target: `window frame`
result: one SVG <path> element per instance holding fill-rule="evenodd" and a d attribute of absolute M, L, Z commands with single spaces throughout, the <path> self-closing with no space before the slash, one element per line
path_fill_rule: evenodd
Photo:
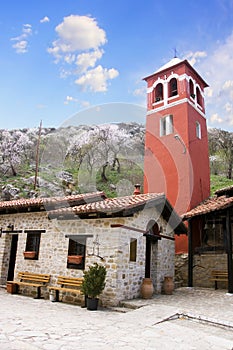
<path fill-rule="evenodd" d="M 169 82 L 169 98 L 174 97 L 178 95 L 178 87 L 177 78 L 173 77 Z M 174 82 L 174 86 L 173 84 Z"/>
<path fill-rule="evenodd" d="M 130 239 L 129 257 L 129 261 L 132 262 L 136 262 L 137 260 L 137 239 L 132 237 Z"/>
<path fill-rule="evenodd" d="M 196 137 L 199 139 L 201 139 L 201 125 L 197 120 L 195 125 L 196 127 Z"/>
<path fill-rule="evenodd" d="M 69 236 L 68 238 L 69 240 L 68 244 L 67 259 L 67 268 L 71 269 L 75 269 L 84 270 L 85 268 L 86 245 L 86 239 L 88 238 L 82 235 L 78 236 L 79 235 L 73 237 Z M 77 256 L 75 255 L 80 255 L 82 256 L 82 260 L 81 263 L 70 263 L 68 260 L 68 256 Z"/>
<path fill-rule="evenodd" d="M 171 113 L 160 118 L 160 136 L 166 136 L 174 133 L 174 125 L 173 116 Z"/>
<path fill-rule="evenodd" d="M 27 257 L 25 254 L 24 259 L 37 260 L 39 259 L 39 254 L 41 238 L 41 233 L 46 231 L 33 230 L 31 231 L 25 231 L 25 232 L 27 235 L 25 247 L 25 252 L 35 252 L 35 256 L 33 257 Z"/>
<path fill-rule="evenodd" d="M 158 83 L 155 88 L 154 102 L 159 102 L 163 100 L 164 99 L 163 94 L 163 90 L 164 88 L 162 83 Z"/>

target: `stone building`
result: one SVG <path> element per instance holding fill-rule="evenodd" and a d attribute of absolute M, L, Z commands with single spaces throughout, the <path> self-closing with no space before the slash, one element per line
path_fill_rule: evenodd
<path fill-rule="evenodd" d="M 233 293 L 233 241 L 232 237 L 233 227 L 233 186 L 232 186 L 216 191 L 214 196 L 201 203 L 195 208 L 183 215 L 183 220 L 188 221 L 189 230 L 188 234 L 189 240 L 188 265 L 188 286 L 213 287 L 214 283 L 211 279 L 211 272 L 214 270 L 227 271 L 227 281 L 218 281 L 218 287 L 223 288 L 228 288 L 228 293 Z"/>
<path fill-rule="evenodd" d="M 0 248 L 0 285 L 5 285 L 8 280 L 17 279 L 18 271 L 27 271 L 37 273 L 47 273 L 51 275 L 50 285 L 54 285 L 58 275 L 81 277 L 84 270 L 95 262 L 104 264 L 107 269 L 106 287 L 101 297 L 103 305 L 118 305 L 121 300 L 139 297 L 141 284 L 144 277 L 151 277 L 156 293 L 161 293 L 164 276 L 174 276 L 174 256 L 175 252 L 174 239 L 174 233 L 181 234 L 186 232 L 186 228 L 167 200 L 164 194 L 141 194 L 124 197 L 109 199 L 101 192 L 69 196 L 62 198 L 49 198 L 23 199 L 6 202 L 0 202 L 0 225 L 1 229 Z M 67 294 L 64 298 L 68 301 L 75 301 L 76 297 Z M 78 262 L 71 261 L 70 256 L 81 256 Z M 35 256 L 28 258 L 25 252 L 33 252 Z M 28 294 L 30 290 L 26 289 L 20 292 Z M 44 290 L 44 295 L 48 298 L 48 291 Z"/>

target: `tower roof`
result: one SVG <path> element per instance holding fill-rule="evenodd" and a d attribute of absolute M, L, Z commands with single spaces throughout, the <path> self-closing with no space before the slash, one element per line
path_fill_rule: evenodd
<path fill-rule="evenodd" d="M 183 64 L 183 63 L 190 67 L 192 69 L 202 82 L 205 88 L 209 86 L 199 74 L 193 67 L 189 62 L 189 61 L 185 59 L 186 60 L 181 60 L 180 58 L 176 57 L 174 57 L 168 62 L 153 73 L 148 76 L 142 79 L 145 80 L 146 80 L 151 77 L 155 75 L 172 67 L 178 66 L 179 64 Z"/>
<path fill-rule="evenodd" d="M 161 67 L 156 71 L 154 72 L 156 73 L 171 67 L 183 61 L 177 57 L 172 58 L 171 60 Z"/>

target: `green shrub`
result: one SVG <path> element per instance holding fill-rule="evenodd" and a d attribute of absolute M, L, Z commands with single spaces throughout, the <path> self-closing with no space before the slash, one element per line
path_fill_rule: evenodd
<path fill-rule="evenodd" d="M 106 273 L 106 269 L 104 266 L 97 264 L 99 263 L 94 263 L 94 265 L 89 267 L 89 270 L 85 271 L 84 272 L 84 279 L 81 290 L 82 290 L 82 293 L 90 298 L 96 298 L 104 290 L 105 284 Z"/>

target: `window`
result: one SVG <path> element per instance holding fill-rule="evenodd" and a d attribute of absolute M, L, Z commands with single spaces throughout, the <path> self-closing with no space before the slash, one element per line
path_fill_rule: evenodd
<path fill-rule="evenodd" d="M 193 99 L 195 98 L 194 87 L 193 81 L 190 79 L 189 81 L 189 85 L 190 95 Z"/>
<path fill-rule="evenodd" d="M 197 101 L 198 105 L 202 107 L 202 98 L 201 93 L 199 88 L 197 86 L 196 91 Z"/>
<path fill-rule="evenodd" d="M 86 238 L 82 236 L 76 236 L 72 239 L 69 239 L 68 253 L 67 264 L 67 268 L 77 269 L 81 269 L 83 270 L 85 266 L 86 243 Z"/>
<path fill-rule="evenodd" d="M 35 231 L 31 232 L 27 232 L 27 237 L 25 250 L 24 255 L 26 260 L 27 259 L 38 260 L 39 255 L 39 251 L 41 235 L 41 231 Z"/>
<path fill-rule="evenodd" d="M 177 84 L 177 80 L 176 78 L 172 78 L 169 85 L 169 97 L 176 96 L 178 93 Z"/>
<path fill-rule="evenodd" d="M 163 136 L 168 135 L 173 133 L 173 115 L 169 115 L 160 119 L 160 136 Z"/>
<path fill-rule="evenodd" d="M 199 122 L 196 122 L 196 137 L 200 139 L 201 139 L 201 126 Z"/>
<path fill-rule="evenodd" d="M 161 83 L 157 84 L 157 85 L 155 89 L 155 102 L 157 102 L 161 100 L 163 100 L 163 87 L 162 83 Z"/>
<path fill-rule="evenodd" d="M 132 262 L 136 262 L 137 254 L 137 239 L 133 238 L 131 238 L 130 241 L 130 261 Z"/>

